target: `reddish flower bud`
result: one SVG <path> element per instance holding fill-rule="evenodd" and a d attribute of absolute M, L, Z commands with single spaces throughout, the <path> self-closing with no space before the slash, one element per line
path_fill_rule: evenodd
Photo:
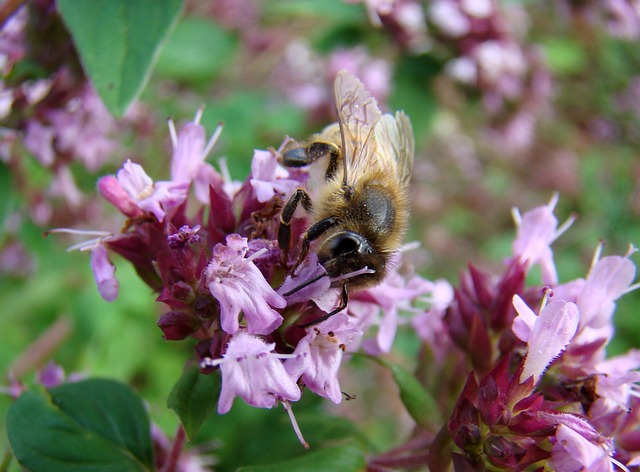
<path fill-rule="evenodd" d="M 171 312 L 166 313 L 160 317 L 157 324 L 163 332 L 163 337 L 167 340 L 181 340 L 194 333 L 198 329 L 199 324 L 192 315 L 182 312 L 171 311 Z"/>
<path fill-rule="evenodd" d="M 114 206 L 126 216 L 133 218 L 143 215 L 143 211 L 140 209 L 135 201 L 131 199 L 118 180 L 115 175 L 108 175 L 98 179 L 97 187 L 100 194 L 110 203 Z"/>

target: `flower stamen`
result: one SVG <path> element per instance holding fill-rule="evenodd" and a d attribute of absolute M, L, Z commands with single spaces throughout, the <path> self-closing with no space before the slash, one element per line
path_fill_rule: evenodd
<path fill-rule="evenodd" d="M 300 442 L 305 449 L 309 449 L 309 445 L 304 438 L 294 415 L 289 401 L 282 401 L 282 404 L 286 411 L 289 417 L 293 428 Z"/>

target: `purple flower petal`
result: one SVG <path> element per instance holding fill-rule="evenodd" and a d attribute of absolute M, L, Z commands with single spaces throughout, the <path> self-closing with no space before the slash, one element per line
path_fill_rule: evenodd
<path fill-rule="evenodd" d="M 609 456 L 608 450 L 601 445 L 591 442 L 568 426 L 561 424 L 556 429 L 555 439 L 556 441 L 552 449 L 552 454 L 551 461 L 556 471 L 569 471 L 590 470 L 602 472 L 606 472 L 613 471 L 613 466 Z"/>
<path fill-rule="evenodd" d="M 528 342 L 536 320 L 537 316 L 518 295 L 514 295 L 513 302 L 514 307 L 518 313 L 518 316 L 513 320 L 512 330 L 516 336 L 524 342 Z"/>
<path fill-rule="evenodd" d="M 102 244 L 98 244 L 91 252 L 91 265 L 97 287 L 103 299 L 110 302 L 115 300 L 118 295 L 119 285 L 115 275 L 115 267 L 109 259 L 107 250 Z"/>
<path fill-rule="evenodd" d="M 346 346 L 362 336 L 362 331 L 350 321 L 348 315 L 340 313 L 319 324 L 307 329 L 307 335 L 299 341 L 294 352 L 295 358 L 285 360 L 285 367 L 289 375 L 294 379 L 300 378 L 311 391 L 336 403 L 341 403 L 342 397 L 338 377 L 338 372 Z"/>
<path fill-rule="evenodd" d="M 205 272 L 207 286 L 220 305 L 221 326 L 224 331 L 233 335 L 239 328 L 239 313 L 243 312 L 246 320 L 249 333 L 258 334 L 268 334 L 277 328 L 282 322 L 282 316 L 272 308 L 283 308 L 287 305 L 285 299 L 276 293 L 250 258 L 245 257 L 248 250 L 248 244 L 247 239 L 235 234 L 230 234 L 226 239 L 227 245 L 218 244 L 214 247 L 212 258 Z"/>
<path fill-rule="evenodd" d="M 176 142 L 171 163 L 171 179 L 175 182 L 189 182 L 193 181 L 198 171 L 199 167 L 204 161 L 205 157 L 204 152 L 206 136 L 205 129 L 201 125 L 194 122 L 189 122 L 181 129 Z"/>
<path fill-rule="evenodd" d="M 255 150 L 252 162 L 252 167 L 250 183 L 259 202 L 268 202 L 275 194 L 285 194 L 299 186 L 299 181 L 288 179 L 290 173 L 278 163 L 275 153 L 270 151 Z"/>
<path fill-rule="evenodd" d="M 635 277 L 635 265 L 628 257 L 614 256 L 609 256 L 603 258 L 594 265 L 590 271 L 583 289 L 578 297 L 577 304 L 580 309 L 581 317 L 581 327 L 586 326 L 594 328 L 600 328 L 610 323 L 612 314 L 615 308 L 615 300 L 621 296 L 630 285 Z"/>
<path fill-rule="evenodd" d="M 540 263 L 543 282 L 548 285 L 555 285 L 559 281 L 553 260 L 553 253 L 550 246 L 557 236 L 557 220 L 553 213 L 557 198 L 548 204 L 533 209 L 523 215 L 518 227 L 517 236 L 512 246 L 513 255 L 530 266 Z"/>
<path fill-rule="evenodd" d="M 520 379 L 521 383 L 530 377 L 534 376 L 534 384 L 537 383 L 542 373 L 553 359 L 561 353 L 574 335 L 577 329 L 579 319 L 578 308 L 574 303 L 556 300 L 549 303 L 542 311 L 535 321 L 528 342 L 528 352 Z"/>
<path fill-rule="evenodd" d="M 220 366 L 222 377 L 222 387 L 218 403 L 218 413 L 223 414 L 229 411 L 236 396 L 240 396 L 247 403 L 254 406 L 264 408 L 271 408 L 281 399 L 292 401 L 297 401 L 301 394 L 300 389 L 287 373 L 282 363 L 276 355 L 271 352 L 276 344 L 267 344 L 262 339 L 241 331 L 230 340 Z"/>

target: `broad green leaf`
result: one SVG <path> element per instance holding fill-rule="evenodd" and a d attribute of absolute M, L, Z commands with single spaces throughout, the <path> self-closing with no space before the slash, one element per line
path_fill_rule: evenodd
<path fill-rule="evenodd" d="M 63 385 L 47 391 L 33 389 L 26 392 L 12 405 L 7 416 L 7 429 L 10 442 L 18 462 L 32 472 L 45 471 L 49 472 L 64 471 L 92 472 L 151 471 L 154 467 L 153 453 L 149 421 L 141 399 L 126 386 L 115 381 L 100 379 L 91 379 L 85 381 Z"/>
<path fill-rule="evenodd" d="M 178 23 L 161 51 L 155 70 L 158 75 L 191 84 L 208 83 L 225 67 L 231 62 L 236 49 L 236 39 L 228 32 L 221 28 L 214 22 L 204 18 L 185 18 Z"/>
<path fill-rule="evenodd" d="M 237 470 L 240 472 L 278 472 L 286 470 L 288 472 L 323 472 L 327 471 L 336 472 L 354 472 L 364 470 L 366 463 L 362 452 L 356 446 L 342 446 L 324 449 L 306 454 L 300 457 L 272 465 L 243 467 Z"/>
<path fill-rule="evenodd" d="M 377 362 L 390 370 L 393 378 L 400 391 L 400 397 L 408 412 L 417 424 L 427 429 L 437 429 L 442 423 L 439 406 L 433 397 L 418 380 L 415 376 L 401 366 L 390 363 L 380 358 L 370 357 Z"/>
<path fill-rule="evenodd" d="M 209 417 L 213 411 L 216 404 L 220 389 L 220 375 L 216 373 L 208 375 L 201 374 L 197 365 L 191 365 L 185 369 L 182 376 L 174 386 L 167 401 L 168 407 L 175 411 L 178 415 L 189 440 L 193 439 L 202 425 Z"/>
<path fill-rule="evenodd" d="M 107 108 L 116 116 L 124 115 L 131 103 L 138 97 L 148 78 L 152 66 L 161 45 L 180 13 L 182 6 L 182 0 L 59 0 L 58 5 L 63 19 L 72 35 L 84 69 L 90 78 Z"/>

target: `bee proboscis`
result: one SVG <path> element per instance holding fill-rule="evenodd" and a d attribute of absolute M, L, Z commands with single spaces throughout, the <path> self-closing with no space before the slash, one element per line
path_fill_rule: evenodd
<path fill-rule="evenodd" d="M 311 166 L 307 188 L 297 188 L 282 209 L 278 238 L 280 247 L 286 257 L 291 245 L 291 222 L 299 204 L 310 214 L 310 226 L 304 234 L 298 259 L 292 270 L 292 274 L 305 258 L 312 246 L 329 277 L 341 279 L 334 284 L 341 287 L 341 302 L 334 311 L 301 326 L 306 327 L 320 322 L 346 308 L 349 291 L 378 285 L 386 275 L 390 257 L 401 247 L 409 216 L 409 204 L 408 189 L 414 153 L 414 138 L 410 120 L 404 112 L 382 115 L 377 103 L 358 78 L 343 70 L 338 73 L 335 82 L 334 95 L 338 121 L 311 137 L 307 143 L 285 151 L 282 156 L 282 164 L 289 167 Z M 371 270 L 348 278 L 339 277 L 359 271 L 366 267 Z"/>

